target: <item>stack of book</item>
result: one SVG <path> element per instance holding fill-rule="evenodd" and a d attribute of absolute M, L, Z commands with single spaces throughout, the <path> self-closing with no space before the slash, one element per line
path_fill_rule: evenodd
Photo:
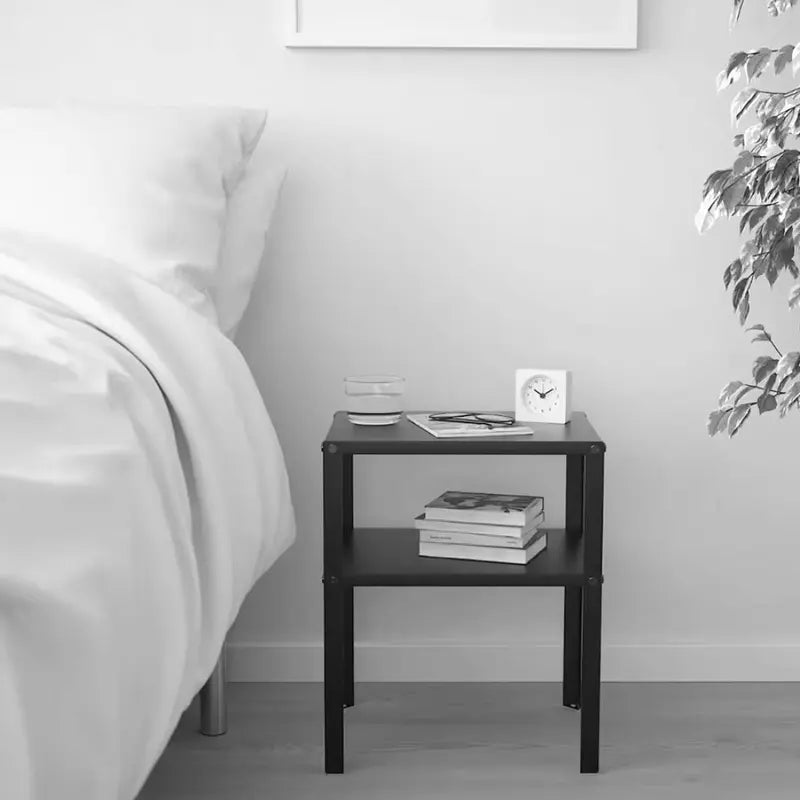
<path fill-rule="evenodd" d="M 544 517 L 543 498 L 534 496 L 447 491 L 426 505 L 424 513 L 415 519 L 419 534 L 419 556 L 449 558 L 516 564 L 526 564 L 545 548 L 547 543 L 546 533 L 543 529 Z"/>

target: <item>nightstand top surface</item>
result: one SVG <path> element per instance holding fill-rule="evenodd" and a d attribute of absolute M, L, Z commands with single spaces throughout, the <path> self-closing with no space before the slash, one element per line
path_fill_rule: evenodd
<path fill-rule="evenodd" d="M 516 454 L 524 455 L 592 454 L 605 452 L 606 446 L 583 412 L 574 412 L 566 425 L 535 423 L 527 423 L 534 431 L 533 435 L 459 438 L 436 438 L 412 423 L 404 416 L 397 424 L 385 426 L 358 426 L 348 421 L 346 411 L 337 411 L 323 446 L 324 451 L 351 454 Z"/>

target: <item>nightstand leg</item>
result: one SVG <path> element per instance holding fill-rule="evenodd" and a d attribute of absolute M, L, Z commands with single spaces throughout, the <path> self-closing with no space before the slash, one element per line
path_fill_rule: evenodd
<path fill-rule="evenodd" d="M 324 589 L 324 689 L 325 723 L 324 756 L 326 773 L 343 773 L 344 743 L 344 661 L 342 657 L 344 641 L 344 590 L 341 584 L 326 582 Z"/>
<path fill-rule="evenodd" d="M 583 588 L 582 624 L 581 703 L 581 746 L 580 765 L 582 773 L 597 773 L 599 768 L 599 728 L 601 673 L 601 641 L 603 520 L 604 454 L 600 451 L 594 451 L 584 459 L 583 521 L 585 584 Z"/>
<path fill-rule="evenodd" d="M 343 641 L 344 681 L 344 707 L 354 707 L 354 590 L 352 586 L 348 586 L 343 589 L 344 597 L 343 625 L 344 631 Z"/>
<path fill-rule="evenodd" d="M 602 587 L 598 586 L 586 586 L 583 592 L 583 625 L 581 681 L 581 713 L 580 772 L 585 773 L 597 773 L 599 769 L 599 734 L 601 670 L 601 615 Z"/>
<path fill-rule="evenodd" d="M 581 587 L 567 586 L 565 590 L 564 601 L 563 658 L 563 672 L 562 699 L 563 705 L 578 710 L 581 706 L 581 659 L 582 609 L 583 595 Z"/>
<path fill-rule="evenodd" d="M 563 654 L 563 668 L 562 701 L 564 706 L 579 709 L 581 702 L 581 640 L 582 618 L 582 588 L 569 586 L 565 588 L 564 605 Z M 584 459 L 583 455 L 567 455 L 566 460 L 566 478 L 565 527 L 571 535 L 581 535 L 583 531 Z"/>

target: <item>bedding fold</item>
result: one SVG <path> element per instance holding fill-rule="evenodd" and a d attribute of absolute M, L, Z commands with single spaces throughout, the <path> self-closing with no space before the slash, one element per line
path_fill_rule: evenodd
<path fill-rule="evenodd" d="M 153 284 L 120 265 L 50 242 L 0 232 L 0 710 L 0 771 L 3 797 L 12 800 L 133 800 L 183 712 L 212 669 L 226 633 L 253 584 L 291 544 L 296 533 L 287 476 L 279 442 L 252 377 L 239 351 L 214 325 Z"/>

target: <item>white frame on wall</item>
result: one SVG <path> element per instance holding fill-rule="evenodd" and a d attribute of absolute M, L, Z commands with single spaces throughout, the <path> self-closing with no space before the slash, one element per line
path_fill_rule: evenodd
<path fill-rule="evenodd" d="M 560 36 L 527 34 L 518 36 L 489 34 L 479 37 L 466 37 L 462 35 L 445 36 L 441 34 L 428 35 L 421 31 L 416 35 L 344 35 L 338 32 L 329 34 L 304 32 L 302 24 L 302 0 L 287 0 L 290 4 L 291 26 L 285 45 L 290 48 L 343 49 L 378 49 L 387 48 L 410 49 L 636 49 L 638 45 L 638 0 L 624 0 L 630 7 L 625 20 L 616 31 L 593 34 L 574 34 Z"/>

